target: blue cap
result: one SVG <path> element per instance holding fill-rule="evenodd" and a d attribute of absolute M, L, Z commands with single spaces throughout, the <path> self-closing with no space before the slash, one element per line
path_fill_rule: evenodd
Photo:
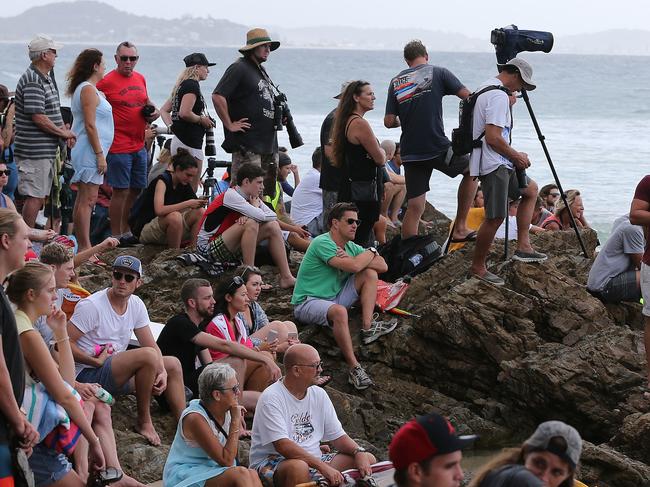
<path fill-rule="evenodd" d="M 123 255 L 116 258 L 113 264 L 113 269 L 121 269 L 130 271 L 135 272 L 142 278 L 143 273 L 141 261 L 138 258 L 126 255 Z"/>

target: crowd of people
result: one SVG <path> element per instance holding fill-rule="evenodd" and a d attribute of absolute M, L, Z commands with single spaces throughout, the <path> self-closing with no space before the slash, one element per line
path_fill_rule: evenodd
<path fill-rule="evenodd" d="M 365 478 L 377 459 L 345 433 L 326 391 L 319 350 L 300 342 L 295 322 L 269 318 L 258 300 L 264 284 L 256 262 L 264 255 L 277 267 L 279 287 L 293 290 L 294 317 L 299 324 L 329 328 L 348 370 L 348 383 L 359 391 L 375 385 L 357 357 L 349 321 L 352 306 L 360 312 L 359 344 L 366 346 L 394 331 L 399 324 L 375 314 L 378 279 L 391 266 L 374 246 L 386 242 L 386 228 L 396 229 L 402 242 L 418 237 L 433 169 L 459 180 L 456 214 L 448 235 L 449 252 L 475 241 L 469 275 L 496 286 L 505 280 L 488 270 L 488 255 L 495 236 L 516 240 L 513 259 L 528 263 L 543 262 L 548 257 L 531 246 L 530 233 L 588 228 L 580 191 L 571 189 L 562 195 L 556 185 L 539 186 L 524 173 L 531 164 L 527 154 L 512 148 L 512 107 L 520 91 L 535 89 L 532 66 L 521 58 L 512 58 L 476 90 L 490 87 L 475 99 L 472 130 L 475 147 L 469 154 L 456 154 L 444 132 L 441 100 L 448 94 L 465 101 L 472 93 L 450 70 L 430 64 L 425 45 L 413 40 L 403 48 L 406 65 L 389 83 L 384 126 L 402 129 L 399 142 L 377 139 L 365 115 L 376 107 L 373 85 L 363 80 L 346 81 L 337 95 L 338 105 L 325 118 L 309 172 L 301 177 L 287 150 L 278 146 L 276 113 L 283 99 L 263 65 L 280 45 L 263 29 L 251 29 L 237 59 L 219 79 L 211 98 L 225 135 L 223 149 L 233 157 L 226 177 L 211 197 L 197 197 L 206 152 L 213 150 L 203 140 L 218 124 L 209 114 L 200 87 L 213 65 L 202 52 L 189 54 L 170 94 L 159 110 L 149 97 L 145 77 L 136 71 L 138 48 L 128 40 L 116 46 L 115 68 L 107 73 L 105 54 L 93 47 L 80 52 L 67 76 L 66 92 L 71 98 L 71 122 L 64 119 L 53 71 L 61 44 L 42 34 L 28 44 L 30 65 L 18 81 L 14 97 L 1 85 L 2 134 L 0 152 L 0 278 L 7 286 L 0 289 L 0 386 L 9 393 L 0 395 L 0 486 L 13 485 L 16 453 L 26 455 L 37 486 L 80 486 L 95 472 L 120 468 L 111 419 L 113 399 L 126 394 L 136 395 L 135 429 L 154 447 L 162 443 L 150 417 L 152 398 L 179 423 L 162 477 L 165 486 L 293 486 L 321 478 L 334 487 L 345 482 L 342 471 L 355 467 Z M 110 286 L 91 294 L 79 286 L 74 268 L 112 247 L 139 244 L 193 249 L 195 258 L 241 266 L 213 287 L 209 280 L 192 278 L 179 286 L 181 313 L 169 318 L 159 334 L 152 329 L 146 304 L 135 294 L 145 275 L 141 261 L 133 255 L 121 255 L 112 262 Z M 605 302 L 636 301 L 645 294 L 646 349 L 650 359 L 650 260 L 642 227 L 650 226 L 650 175 L 639 184 L 629 215 L 620 218 L 590 271 L 587 289 Z M 578 431 L 562 422 L 544 422 L 524 444 L 492 461 L 471 482 L 472 487 L 530 485 L 573 486 L 582 446 Z M 462 481 L 461 451 L 474 438 L 459 436 L 444 417 L 430 413 L 408 422 L 394 436 L 388 451 L 399 487 L 453 487 Z M 73 169 L 69 184 L 74 190 L 71 237 L 59 237 L 60 173 L 69 157 Z M 151 124 L 161 116 L 172 136 L 155 166 L 150 167 Z M 249 468 L 237 464 L 239 437 L 251 435 Z M 295 277 L 290 266 L 288 248 L 305 253 Z M 50 218 L 45 229 L 37 229 L 37 216 L 44 207 Z M 124 474 L 114 485 L 141 486 L 139 481 Z M 107 237 L 95 242 L 93 227 L 109 228 Z"/>

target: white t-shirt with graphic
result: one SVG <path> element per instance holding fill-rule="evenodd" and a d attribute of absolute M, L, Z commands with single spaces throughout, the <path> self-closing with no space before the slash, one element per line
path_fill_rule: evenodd
<path fill-rule="evenodd" d="M 317 458 L 321 458 L 320 441 L 331 441 L 341 437 L 345 434 L 331 401 L 324 389 L 314 386 L 308 388 L 306 395 L 301 401 L 289 392 L 282 381 L 278 381 L 267 388 L 261 395 L 257 405 L 253 422 L 252 438 L 250 452 L 250 466 L 263 460 L 269 455 L 278 453 L 275 449 L 273 442 L 282 439 L 290 439 L 310 454 Z"/>
<path fill-rule="evenodd" d="M 107 294 L 108 289 L 103 289 L 82 300 L 76 305 L 74 313 L 70 320 L 84 335 L 77 341 L 77 345 L 86 353 L 94 355 L 94 346 L 112 344 L 115 354 L 126 350 L 133 330 L 147 326 L 150 322 L 148 313 L 144 303 L 139 297 L 132 294 L 129 298 L 126 312 L 121 315 L 117 314 L 110 303 Z M 76 374 L 78 375 L 82 369 L 92 367 L 76 362 Z"/>
<path fill-rule="evenodd" d="M 510 104 L 508 95 L 504 91 L 495 89 L 480 95 L 476 102 L 473 115 L 473 138 L 477 139 L 485 130 L 486 124 L 494 125 L 502 128 L 502 136 L 508 144 L 510 140 L 511 124 Z M 503 164 L 509 169 L 514 169 L 512 162 L 492 149 L 483 136 L 481 147 L 474 149 L 471 155 L 470 166 L 470 176 L 480 176 L 488 174 L 499 168 Z M 502 82 L 498 78 L 493 78 L 481 85 L 476 91 L 492 85 L 501 86 Z"/>

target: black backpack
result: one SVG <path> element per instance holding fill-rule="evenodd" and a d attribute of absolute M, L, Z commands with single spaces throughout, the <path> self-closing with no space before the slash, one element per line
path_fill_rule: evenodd
<path fill-rule="evenodd" d="M 485 134 L 484 130 L 477 139 L 473 139 L 473 121 L 474 107 L 479 96 L 483 93 L 497 89 L 504 91 L 505 93 L 509 93 L 506 87 L 495 85 L 491 85 L 473 93 L 466 99 L 459 102 L 459 127 L 452 130 L 452 136 L 451 140 L 453 153 L 457 156 L 462 156 L 471 153 L 473 149 L 481 146 L 481 140 Z"/>
<path fill-rule="evenodd" d="M 382 246 L 379 250 L 380 255 L 384 258 L 388 266 L 388 271 L 384 273 L 379 277 L 386 282 L 393 282 L 402 277 L 408 276 L 412 277 L 425 271 L 430 268 L 433 264 L 443 256 L 442 250 L 432 235 L 415 236 L 402 240 L 400 235 L 396 235 L 393 239 Z"/>

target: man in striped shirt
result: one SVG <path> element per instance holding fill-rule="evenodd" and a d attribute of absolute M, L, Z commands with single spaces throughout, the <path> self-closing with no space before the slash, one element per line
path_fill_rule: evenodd
<path fill-rule="evenodd" d="M 15 116 L 16 132 L 14 153 L 18 168 L 19 175 L 18 192 L 26 198 L 22 214 L 24 220 L 30 227 L 34 227 L 37 215 L 42 206 L 44 200 L 50 193 L 53 180 L 56 175 L 55 159 L 60 146 L 64 149 L 63 141 L 71 148 L 76 140 L 76 136 L 64 125 L 61 113 L 58 89 L 50 73 L 54 67 L 58 51 L 63 45 L 53 41 L 50 37 L 39 34 L 29 44 L 28 48 L 31 64 L 19 80 L 15 96 L 16 112 Z"/>

